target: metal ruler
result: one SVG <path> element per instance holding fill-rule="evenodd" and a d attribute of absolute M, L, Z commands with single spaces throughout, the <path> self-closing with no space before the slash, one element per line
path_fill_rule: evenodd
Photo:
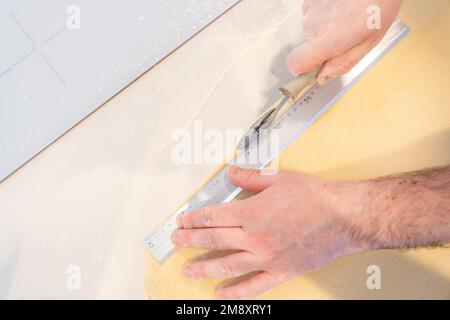
<path fill-rule="evenodd" d="M 259 145 L 268 145 L 267 140 L 271 138 L 264 132 L 257 143 L 252 144 L 246 150 L 239 153 L 229 164 L 225 166 L 201 189 L 187 202 L 145 238 L 144 245 L 156 260 L 162 264 L 172 254 L 175 249 L 170 239 L 171 234 L 176 228 L 176 218 L 180 215 L 207 205 L 230 202 L 240 193 L 241 189 L 233 185 L 226 176 L 229 165 L 237 164 L 244 167 L 261 169 L 273 161 L 316 120 L 336 102 L 338 98 L 352 86 L 360 76 L 374 64 L 409 32 L 409 28 L 398 19 L 390 29 L 382 41 L 356 66 L 344 76 L 331 82 L 324 86 L 315 85 L 296 103 L 287 110 L 274 122 L 272 129 L 277 131 L 278 149 L 260 153 Z"/>

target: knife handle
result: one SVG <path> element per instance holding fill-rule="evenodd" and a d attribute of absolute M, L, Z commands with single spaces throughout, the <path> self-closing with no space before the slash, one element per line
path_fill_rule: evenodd
<path fill-rule="evenodd" d="M 317 83 L 316 78 L 318 74 L 322 67 L 322 64 L 310 72 L 308 73 L 302 74 L 281 88 L 280 89 L 284 95 L 290 96 L 295 102 L 307 91 Z"/>

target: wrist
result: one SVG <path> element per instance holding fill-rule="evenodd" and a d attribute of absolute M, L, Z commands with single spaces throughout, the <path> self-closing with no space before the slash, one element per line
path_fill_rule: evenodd
<path fill-rule="evenodd" d="M 385 248 L 406 248 L 430 245 L 440 245 L 450 240 L 449 225 L 449 214 L 448 197 L 445 192 L 448 180 L 442 170 L 426 172 L 421 172 L 395 177 L 390 177 L 378 180 L 353 183 L 353 200 L 355 204 L 348 220 L 349 232 L 352 238 L 363 251 Z"/>
<path fill-rule="evenodd" d="M 345 217 L 346 225 L 345 233 L 349 240 L 349 247 L 354 248 L 353 252 L 362 252 L 379 249 L 383 247 L 383 242 L 378 231 L 380 220 L 377 215 L 377 210 L 375 204 L 380 193 L 380 185 L 375 181 L 359 181 L 357 182 L 347 182 L 343 183 L 345 197 L 342 198 L 344 202 L 340 204 L 341 214 Z"/>

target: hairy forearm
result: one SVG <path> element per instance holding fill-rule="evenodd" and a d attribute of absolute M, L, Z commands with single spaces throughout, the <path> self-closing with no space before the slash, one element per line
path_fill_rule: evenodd
<path fill-rule="evenodd" d="M 365 249 L 382 248 L 407 248 L 442 245 L 450 242 L 450 166 L 447 167 L 411 173 L 396 177 L 389 177 L 369 182 L 365 182 L 360 195 L 363 200 L 358 213 L 352 217 L 351 230 L 352 235 Z"/>

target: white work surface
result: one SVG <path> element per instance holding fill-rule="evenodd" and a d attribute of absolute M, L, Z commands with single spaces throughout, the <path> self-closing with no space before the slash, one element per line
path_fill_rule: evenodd
<path fill-rule="evenodd" d="M 192 120 L 202 120 L 205 128 L 246 128 L 273 99 L 282 78 L 287 74 L 283 61 L 288 49 L 281 40 L 282 35 L 298 39 L 296 32 L 279 31 L 281 25 L 290 30 L 296 30 L 302 24 L 296 20 L 294 26 L 286 26 L 286 17 L 293 14 L 299 16 L 300 2 L 293 0 L 260 2 L 255 0 L 245 0 L 169 57 L 19 170 L 0 184 L 0 298 L 144 298 L 142 263 L 141 256 L 142 242 L 146 234 L 187 199 L 195 188 L 201 185 L 215 169 L 216 165 L 188 166 L 175 166 L 170 161 L 170 135 L 176 128 L 191 128 Z M 73 274 L 67 273 L 78 268 L 81 276 L 80 289 L 74 289 L 66 284 Z"/>
<path fill-rule="evenodd" d="M 145 0 L 94 0 L 76 0 L 76 6 L 79 10 L 79 29 L 68 28 L 70 7 L 74 6 L 72 0 L 1 0 L 0 5 L 0 43 L 4 44 L 0 53 L 0 181 L 6 177 L 65 132 L 87 116 L 101 105 L 207 25 L 239 0 L 194 0 L 188 2 L 184 0 L 153 1 Z"/>

